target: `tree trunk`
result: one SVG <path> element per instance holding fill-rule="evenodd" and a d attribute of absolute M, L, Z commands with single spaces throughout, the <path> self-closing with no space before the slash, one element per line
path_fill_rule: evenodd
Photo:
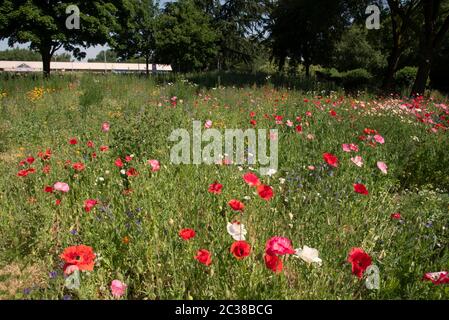
<path fill-rule="evenodd" d="M 421 50 L 418 69 L 417 75 L 412 90 L 411 95 L 420 95 L 424 94 L 426 87 L 427 82 L 430 73 L 433 55 L 433 50 L 432 41 L 426 45 L 426 47 Z"/>
<path fill-rule="evenodd" d="M 52 49 L 47 50 L 43 49 L 45 50 L 41 50 L 41 53 L 43 65 L 43 73 L 44 77 L 49 77 L 51 72 L 51 68 L 50 66 L 52 57 L 51 50 Z"/>
<path fill-rule="evenodd" d="M 388 58 L 388 64 L 386 72 L 383 81 L 382 88 L 384 89 L 391 90 L 394 85 L 394 76 L 397 70 L 398 65 L 401 53 L 400 43 L 401 37 L 399 33 L 398 27 L 398 23 L 394 14 L 396 9 L 390 1 L 389 0 L 390 7 L 392 11 L 392 23 L 393 43 L 393 47 L 391 52 Z"/>
<path fill-rule="evenodd" d="M 310 78 L 310 63 L 307 63 L 305 64 L 306 78 Z"/>

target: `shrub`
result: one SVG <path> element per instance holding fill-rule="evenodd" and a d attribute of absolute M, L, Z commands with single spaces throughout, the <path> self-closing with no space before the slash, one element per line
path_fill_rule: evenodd
<path fill-rule="evenodd" d="M 371 73 L 365 69 L 360 68 L 358 69 L 350 70 L 341 74 L 341 78 L 343 86 L 347 89 L 353 89 L 369 85 L 371 81 L 372 77 Z"/>
<path fill-rule="evenodd" d="M 412 86 L 416 78 L 417 72 L 418 71 L 417 67 L 407 66 L 397 72 L 395 76 L 395 80 L 396 84 L 400 87 L 407 87 L 407 88 Z"/>

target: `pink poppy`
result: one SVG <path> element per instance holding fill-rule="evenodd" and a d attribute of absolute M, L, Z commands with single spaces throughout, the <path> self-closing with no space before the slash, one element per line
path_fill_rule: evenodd
<path fill-rule="evenodd" d="M 115 298 L 119 298 L 125 294 L 127 287 L 128 286 L 124 283 L 118 280 L 113 280 L 110 287 L 111 289 L 112 294 Z"/>
<path fill-rule="evenodd" d="M 160 164 L 158 160 L 156 160 L 152 159 L 154 160 L 149 160 L 148 163 L 152 168 L 152 172 L 156 172 L 160 170 Z"/>
<path fill-rule="evenodd" d="M 375 141 L 380 144 L 384 144 L 385 142 L 384 138 L 380 135 L 375 135 L 374 138 Z"/>
<path fill-rule="evenodd" d="M 67 193 L 70 189 L 68 184 L 66 183 L 60 182 L 56 182 L 53 187 L 54 190 L 59 191 L 65 193 Z"/>
<path fill-rule="evenodd" d="M 295 251 L 293 247 L 292 248 L 291 240 L 287 238 L 283 237 L 273 237 L 267 241 L 265 250 L 266 254 L 271 255 L 278 255 L 295 254 Z"/>
<path fill-rule="evenodd" d="M 379 169 L 383 174 L 387 174 L 388 173 L 387 169 L 388 171 L 388 166 L 383 162 L 379 161 L 378 163 L 377 161 L 377 166 Z"/>
<path fill-rule="evenodd" d="M 210 129 L 211 128 L 213 123 L 212 122 L 211 120 L 207 120 L 205 123 L 204 127 L 207 129 Z"/>
<path fill-rule="evenodd" d="M 354 144 L 350 143 L 352 144 L 343 144 L 342 147 L 343 151 L 346 152 L 358 152 L 359 150 L 358 146 Z"/>
<path fill-rule="evenodd" d="M 110 124 L 108 122 L 104 122 L 102 125 L 102 131 L 104 132 L 108 132 L 110 129 Z"/>
<path fill-rule="evenodd" d="M 362 167 L 363 165 L 363 160 L 361 156 L 357 156 L 352 158 L 351 159 L 351 160 L 353 163 L 359 167 Z"/>

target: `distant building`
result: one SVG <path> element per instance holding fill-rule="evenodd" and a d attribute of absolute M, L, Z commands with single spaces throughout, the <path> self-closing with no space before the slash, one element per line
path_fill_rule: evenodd
<path fill-rule="evenodd" d="M 117 73 L 146 73 L 146 64 L 132 63 L 118 63 L 86 62 L 51 62 L 51 71 L 60 72 L 95 72 L 100 73 L 104 72 Z M 11 72 L 15 73 L 34 72 L 43 72 L 43 67 L 42 62 L 38 61 L 0 61 L 0 72 Z M 154 64 L 150 64 L 149 69 L 150 73 L 163 73 L 172 71 L 171 65 Z"/>

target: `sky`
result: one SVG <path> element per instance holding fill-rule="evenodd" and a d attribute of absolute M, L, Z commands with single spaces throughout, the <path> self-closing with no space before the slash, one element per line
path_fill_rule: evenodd
<path fill-rule="evenodd" d="M 87 53 L 86 59 L 83 60 L 87 62 L 87 59 L 92 59 L 96 57 L 98 53 L 106 48 L 109 48 L 106 46 L 98 46 L 94 47 L 91 47 L 84 51 Z M 12 49 L 8 46 L 7 40 L 3 40 L 1 41 L 0 42 L 0 50 Z M 14 48 L 15 47 L 24 48 L 28 48 L 28 45 L 24 44 L 24 45 L 15 44 Z M 170 2 L 174 0 L 160 0 L 160 2 L 161 8 L 166 2 Z M 56 54 L 64 53 L 65 51 L 62 49 L 58 51 L 57 50 Z"/>

